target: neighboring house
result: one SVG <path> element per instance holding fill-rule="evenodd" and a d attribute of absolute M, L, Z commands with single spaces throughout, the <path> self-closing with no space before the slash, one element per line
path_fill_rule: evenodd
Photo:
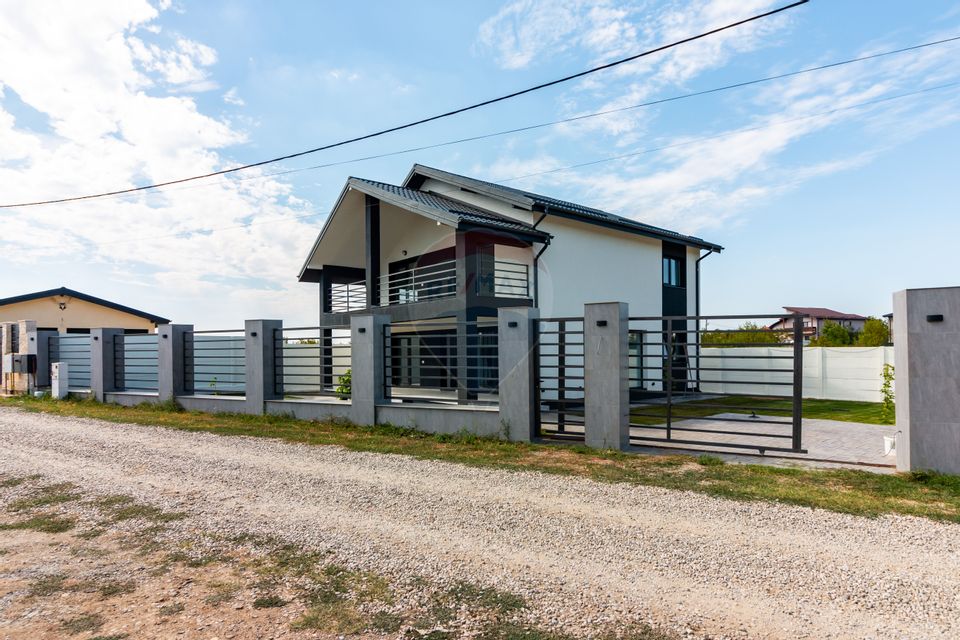
<path fill-rule="evenodd" d="M 497 310 L 504 307 L 538 307 L 542 317 L 582 317 L 584 303 L 616 301 L 628 302 L 631 316 L 694 315 L 698 308 L 698 258 L 723 250 L 719 245 L 581 205 L 416 164 L 400 186 L 354 177 L 348 179 L 298 275 L 301 282 L 319 283 L 320 326 L 347 326 L 351 314 L 376 309 L 396 323 L 443 319 L 471 327 L 485 326 L 481 334 L 495 333 Z M 448 330 L 431 330 L 421 321 L 411 345 L 403 346 L 400 358 L 418 359 L 415 355 L 452 339 Z"/>
<path fill-rule="evenodd" d="M 894 337 L 893 312 L 882 315 L 886 321 L 888 326 L 889 332 L 889 340 L 890 344 L 893 344 Z"/>
<path fill-rule="evenodd" d="M 169 323 L 168 319 L 66 288 L 66 287 L 0 299 L 0 322 L 15 322 L 21 320 L 34 320 L 38 330 L 49 330 L 64 333 L 89 333 L 91 328 L 122 328 L 128 333 L 146 333 L 154 330 L 158 324 Z"/>
<path fill-rule="evenodd" d="M 783 307 L 789 314 L 798 314 L 804 316 L 803 334 L 806 341 L 820 336 L 826 322 L 831 321 L 857 332 L 862 331 L 867 318 L 861 315 L 839 312 L 828 308 L 806 307 Z M 793 329 L 793 315 L 781 318 L 769 326 L 771 330 Z"/>

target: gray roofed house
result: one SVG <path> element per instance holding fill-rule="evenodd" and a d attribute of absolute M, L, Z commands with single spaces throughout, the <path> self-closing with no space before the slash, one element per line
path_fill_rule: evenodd
<path fill-rule="evenodd" d="M 426 166 L 415 164 L 400 185 L 364 178 L 350 177 L 308 254 L 299 274 L 300 281 L 319 284 L 321 324 L 346 323 L 349 315 L 376 309 L 397 321 L 452 319 L 469 322 L 496 316 L 497 309 L 510 306 L 538 307 L 542 315 L 580 315 L 583 303 L 607 300 L 628 301 L 633 312 L 649 315 L 688 315 L 698 310 L 698 276 L 701 257 L 723 251 L 718 244 L 557 197 L 547 196 Z"/>

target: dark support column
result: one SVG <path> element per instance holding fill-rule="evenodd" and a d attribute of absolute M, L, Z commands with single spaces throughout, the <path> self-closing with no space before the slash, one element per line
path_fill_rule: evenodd
<path fill-rule="evenodd" d="M 475 337 L 467 338 L 468 335 L 476 336 L 476 327 L 478 299 L 478 264 L 476 243 L 470 233 L 462 230 L 456 230 L 456 263 L 458 310 L 457 316 L 456 360 L 458 403 L 464 404 L 477 398 L 477 370 L 478 359 L 469 356 L 476 352 L 475 346 L 479 340 Z"/>
<path fill-rule="evenodd" d="M 365 199 L 365 232 L 367 303 L 369 308 L 373 308 L 379 305 L 380 255 L 380 200 L 366 194 Z"/>
<path fill-rule="evenodd" d="M 319 343 L 321 370 L 321 388 L 324 389 L 334 386 L 333 367 L 333 357 L 334 351 L 332 342 L 333 338 L 331 329 L 323 328 L 320 330 Z"/>
<path fill-rule="evenodd" d="M 321 315 L 331 311 L 330 292 L 331 284 L 329 276 L 322 271 L 319 278 L 319 309 Z"/>

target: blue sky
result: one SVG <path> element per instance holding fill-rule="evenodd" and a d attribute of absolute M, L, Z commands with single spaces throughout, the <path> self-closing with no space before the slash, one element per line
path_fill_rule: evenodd
<path fill-rule="evenodd" d="M 727 248 L 704 263 L 704 313 L 775 313 L 782 305 L 825 306 L 877 316 L 889 310 L 893 290 L 957 284 L 960 260 L 950 241 L 960 234 L 956 149 L 960 138 L 960 87 L 932 88 L 960 80 L 960 42 L 746 88 L 536 131 L 289 175 L 215 180 L 144 196 L 0 212 L 1 296 L 64 285 L 203 327 L 238 326 L 244 317 L 277 317 L 300 324 L 316 319 L 316 286 L 296 283 L 297 271 L 347 175 L 399 182 L 414 161 L 538 191 L 707 238 Z M 0 7 L 0 193 L 5 201 L 67 196 L 190 175 L 311 147 L 466 104 L 572 72 L 784 4 L 765 0 L 699 0 L 688 2 L 582 2 L 578 1 L 305 3 L 206 2 L 115 2 Z M 265 173 L 345 160 L 623 106 L 960 34 L 960 3 L 816 0 L 791 12 L 635 63 L 472 113 L 267 169 Z M 510 180 L 583 162 L 666 146 L 670 148 L 583 168 Z M 856 104 L 922 90 L 928 92 L 860 108 Z"/>

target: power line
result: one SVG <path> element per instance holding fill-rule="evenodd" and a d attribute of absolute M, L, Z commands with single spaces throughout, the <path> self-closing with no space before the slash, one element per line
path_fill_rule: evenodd
<path fill-rule="evenodd" d="M 688 43 L 792 9 L 807 3 L 810 0 L 798 0 L 790 4 L 765 12 L 667 44 L 576 73 L 520 90 L 432 116 L 318 147 L 273 158 L 209 173 L 136 187 L 80 196 L 0 205 L 0 209 L 19 207 L 36 206 L 92 199 L 113 195 L 130 193 L 227 174 L 295 158 L 377 137 L 456 115 L 564 83 Z"/>
<path fill-rule="evenodd" d="M 713 135 L 694 138 L 675 143 L 647 148 L 629 153 L 612 156 L 543 171 L 496 180 L 498 183 L 510 182 L 543 175 L 582 168 L 676 148 L 683 147 L 751 132 L 763 130 L 801 121 L 826 117 L 841 112 L 853 110 L 940 90 L 960 86 L 960 80 L 900 94 L 885 97 L 814 113 L 755 126 L 742 128 Z M 312 213 L 300 216 L 293 216 L 257 221 L 224 227 L 187 230 L 170 234 L 140 238 L 130 238 L 111 242 L 95 243 L 98 247 L 103 246 L 182 236 L 186 234 L 231 230 L 256 226 L 297 221 L 317 217 L 327 213 Z"/>
<path fill-rule="evenodd" d="M 904 93 L 837 108 L 825 111 L 757 126 L 744 128 L 711 136 L 702 137 L 662 146 L 576 164 L 499 180 L 499 182 L 510 182 L 543 175 L 581 168 L 683 146 L 718 139 L 749 132 L 756 131 L 810 119 L 825 117 L 836 113 L 865 107 L 934 91 L 960 86 L 960 81 L 948 83 Z"/>
<path fill-rule="evenodd" d="M 611 109 L 579 115 L 561 119 L 451 140 L 343 160 L 251 176 L 234 178 L 234 181 L 260 180 L 307 171 L 340 166 L 476 141 L 586 120 L 607 115 L 638 109 L 760 84 L 879 58 L 918 50 L 960 40 L 960 35 L 948 38 L 834 62 L 761 78 L 744 81 Z M 206 183 L 169 190 L 165 192 L 207 187 L 222 184 L 229 184 L 229 181 Z M 129 193 L 119 193 L 109 197 L 129 197 Z"/>

